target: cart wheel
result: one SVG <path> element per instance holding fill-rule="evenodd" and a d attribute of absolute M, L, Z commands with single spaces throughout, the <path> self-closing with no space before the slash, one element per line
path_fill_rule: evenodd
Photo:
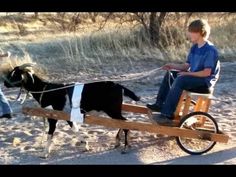
<path fill-rule="evenodd" d="M 205 112 L 193 112 L 189 114 L 188 114 L 181 119 L 179 127 L 183 129 L 189 129 L 193 130 L 206 131 L 210 133 L 218 133 L 218 126 L 214 118 L 209 114 Z M 215 141 L 212 141 L 200 139 L 191 138 L 183 137 L 176 137 L 176 139 L 177 143 L 182 150 L 192 155 L 199 155 L 207 152 L 213 148 L 216 143 Z M 205 119 L 204 123 L 202 124 L 199 123 L 202 118 Z"/>

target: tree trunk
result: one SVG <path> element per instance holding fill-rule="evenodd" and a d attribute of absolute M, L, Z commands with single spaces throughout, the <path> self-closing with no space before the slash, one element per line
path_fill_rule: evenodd
<path fill-rule="evenodd" d="M 90 15 L 90 17 L 93 23 L 97 22 L 96 21 L 96 18 L 98 14 L 99 13 L 93 12 L 89 13 Z"/>
<path fill-rule="evenodd" d="M 58 12 L 57 14 L 59 18 L 61 18 L 63 21 L 66 14 L 65 12 Z"/>
<path fill-rule="evenodd" d="M 80 17 L 80 13 L 75 13 L 73 17 L 72 18 L 71 22 L 72 26 L 71 25 L 70 31 L 71 31 L 75 32 L 76 30 L 77 25 L 81 22 Z"/>
<path fill-rule="evenodd" d="M 37 19 L 38 19 L 38 12 L 34 12 L 34 18 Z"/>
<path fill-rule="evenodd" d="M 149 20 L 150 21 L 149 24 L 149 29 L 151 44 L 155 46 L 156 45 L 158 46 L 160 39 L 160 32 L 161 26 L 167 13 L 165 12 L 161 12 L 159 16 L 158 17 L 157 19 L 157 14 L 156 12 L 152 12 L 150 15 Z"/>

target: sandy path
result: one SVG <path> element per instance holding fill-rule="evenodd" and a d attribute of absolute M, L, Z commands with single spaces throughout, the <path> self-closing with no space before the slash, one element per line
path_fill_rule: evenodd
<path fill-rule="evenodd" d="M 3 164 L 90 164 L 236 164 L 236 94 L 235 90 L 236 86 L 236 74 L 234 73 L 236 69 L 236 63 L 223 63 L 222 68 L 221 77 L 218 83 L 214 94 L 217 99 L 213 101 L 210 111 L 210 114 L 216 119 L 218 123 L 230 137 L 228 144 L 223 144 L 219 143 L 209 152 L 201 156 L 192 156 L 185 153 L 177 146 L 173 137 L 158 136 L 153 134 L 134 131 L 131 132 L 131 141 L 132 147 L 130 153 L 123 155 L 120 154 L 120 149 L 113 149 L 114 143 L 114 139 L 117 129 L 106 128 L 99 126 L 82 125 L 81 129 L 81 133 L 89 142 L 92 149 L 88 152 L 83 152 L 81 148 L 77 146 L 77 136 L 72 132 L 67 124 L 63 121 L 59 121 L 55 135 L 54 146 L 51 157 L 45 160 L 38 157 L 42 151 L 42 146 L 40 143 L 43 133 L 43 122 L 42 118 L 33 118 L 27 117 L 21 114 L 21 105 L 17 103 L 13 105 L 13 109 L 16 115 L 10 120 L 0 119 L 0 163 Z M 156 93 L 162 77 L 163 73 L 136 81 L 122 83 L 127 86 L 142 96 L 144 101 L 149 102 L 153 102 Z M 16 96 L 18 89 L 14 89 L 8 90 L 2 87 L 12 105 Z M 144 116 L 128 114 L 129 118 L 135 120 L 148 120 Z M 24 105 L 38 105 L 32 99 L 28 99 Z M 77 81 L 75 74 L 69 74 L 66 78 Z M 146 68 L 153 68 L 153 64 L 147 63 Z M 142 69 L 141 66 L 145 68 L 145 63 L 137 65 Z M 56 80 L 61 79 L 60 74 L 57 74 Z M 125 102 L 131 102 L 127 98 Z"/>

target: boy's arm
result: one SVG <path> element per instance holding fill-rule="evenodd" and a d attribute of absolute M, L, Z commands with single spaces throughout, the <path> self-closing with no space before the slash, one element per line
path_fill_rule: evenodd
<path fill-rule="evenodd" d="M 176 69 L 174 70 L 187 71 L 188 70 L 190 65 L 188 63 L 180 64 L 169 63 L 169 64 L 164 65 L 162 68 L 162 69 L 167 70 Z"/>
<path fill-rule="evenodd" d="M 209 68 L 205 68 L 204 70 L 196 72 L 180 72 L 179 75 L 187 75 L 197 77 L 207 77 L 211 75 L 211 70 L 213 69 Z"/>

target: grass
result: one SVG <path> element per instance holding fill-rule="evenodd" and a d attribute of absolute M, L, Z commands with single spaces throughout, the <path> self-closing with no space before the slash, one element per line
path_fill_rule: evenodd
<path fill-rule="evenodd" d="M 30 58 L 29 54 L 25 52 L 25 55 L 22 57 L 12 57 L 3 59 L 2 63 L 1 64 L 1 75 L 5 75 L 9 73 L 11 70 L 17 66 L 19 66 L 26 63 L 33 63 L 33 61 L 31 57 Z M 38 63 L 37 66 L 33 68 L 34 72 L 38 74 L 37 75 L 41 77 L 46 79 L 47 78 L 46 73 L 47 73 L 43 66 L 40 66 Z"/>
<path fill-rule="evenodd" d="M 182 62 L 186 60 L 186 56 L 191 45 L 186 39 L 185 31 L 183 27 L 184 20 L 177 24 L 173 19 L 171 23 L 165 23 L 163 32 L 161 35 L 162 41 L 160 49 L 151 46 L 148 37 L 144 31 L 143 27 L 134 23 L 128 23 L 119 24 L 116 19 L 108 22 L 102 30 L 98 30 L 99 24 L 86 20 L 80 25 L 76 33 L 61 32 L 55 22 L 50 21 L 52 14 L 41 15 L 41 20 L 36 20 L 31 17 L 24 18 L 20 16 L 16 18 L 13 14 L 9 17 L 4 17 L 0 25 L 0 46 L 3 51 L 10 50 L 16 58 L 11 60 L 11 64 L 15 66 L 22 63 L 35 61 L 37 62 L 42 74 L 47 70 L 57 71 L 60 72 L 64 70 L 68 71 L 97 72 L 103 72 L 105 66 L 110 66 L 111 72 L 115 72 L 121 63 L 126 63 L 132 68 L 132 61 L 147 60 L 154 60 L 162 62 L 168 62 L 173 61 L 178 62 Z M 201 16 L 207 19 L 212 27 L 210 39 L 219 49 L 221 61 L 235 61 L 236 47 L 236 41 L 232 39 L 236 38 L 236 30 L 235 25 L 236 15 L 223 16 L 220 14 L 211 14 L 205 13 L 203 14 L 197 14 L 189 19 L 190 21 Z M 24 25 L 25 35 L 20 35 L 19 27 L 15 24 L 19 24 Z M 10 64 L 7 62 L 0 68 L 9 68 Z M 103 18 L 98 16 L 98 20 Z"/>

